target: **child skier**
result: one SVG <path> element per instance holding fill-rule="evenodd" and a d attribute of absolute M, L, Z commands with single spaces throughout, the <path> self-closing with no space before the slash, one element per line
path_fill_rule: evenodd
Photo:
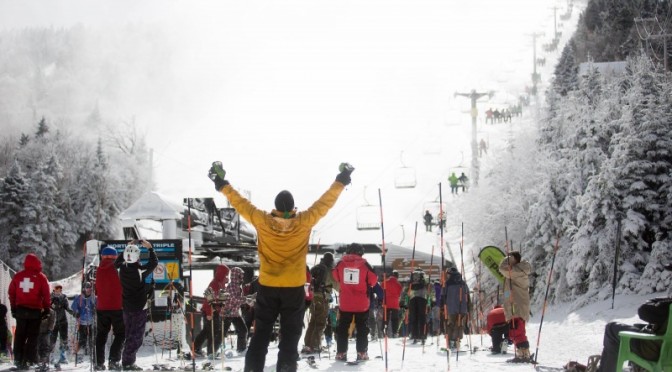
<path fill-rule="evenodd" d="M 77 320 L 77 333 L 78 337 L 77 344 L 76 357 L 79 361 L 78 351 L 84 349 L 84 355 L 89 355 L 89 350 L 93 337 L 93 324 L 94 310 L 96 306 L 96 300 L 92 290 L 92 285 L 90 282 L 86 282 L 81 294 L 74 297 L 71 307 L 74 315 Z"/>
<path fill-rule="evenodd" d="M 39 364 L 36 369 L 36 372 L 45 372 L 49 370 L 49 363 L 50 355 L 53 350 L 53 346 L 50 340 L 50 334 L 54 329 L 56 321 L 56 314 L 53 309 L 49 309 L 49 315 L 41 320 L 38 339 L 38 362 Z M 54 367 L 56 370 L 60 370 L 60 364 L 56 363 Z"/>
<path fill-rule="evenodd" d="M 244 273 L 242 269 L 238 267 L 233 267 L 230 272 L 230 281 L 226 286 L 224 298 L 225 300 L 222 307 L 224 336 L 228 334 L 229 328 L 233 323 L 237 337 L 237 352 L 241 353 L 245 352 L 247 345 L 247 329 L 241 315 L 241 306 L 246 302 L 246 298 L 243 293 L 243 288 L 242 288 Z"/>
<path fill-rule="evenodd" d="M 147 318 L 147 312 L 145 308 L 147 304 L 147 294 L 144 280 L 151 274 L 158 264 L 158 258 L 150 242 L 143 239 L 140 244 L 149 251 L 149 261 L 145 264 L 140 264 L 140 249 L 133 240 L 126 247 L 122 255 L 117 256 L 114 266 L 118 269 L 122 288 L 122 294 L 123 314 L 125 330 L 125 340 L 122 355 L 122 370 L 127 371 L 139 371 L 143 369 L 135 364 L 137 351 L 142 346 Z"/>

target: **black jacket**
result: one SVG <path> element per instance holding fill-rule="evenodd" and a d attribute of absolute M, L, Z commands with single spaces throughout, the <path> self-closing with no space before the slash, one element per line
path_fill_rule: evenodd
<path fill-rule="evenodd" d="M 119 254 L 114 264 L 115 268 L 119 269 L 119 275 L 122 287 L 122 302 L 123 310 L 130 311 L 135 311 L 142 310 L 145 306 L 147 302 L 147 295 L 145 283 L 145 279 L 151 274 L 158 264 L 158 258 L 153 249 L 149 249 L 149 260 L 146 264 L 142 265 L 138 262 L 132 263 L 126 263 L 123 257 L 123 253 Z"/>

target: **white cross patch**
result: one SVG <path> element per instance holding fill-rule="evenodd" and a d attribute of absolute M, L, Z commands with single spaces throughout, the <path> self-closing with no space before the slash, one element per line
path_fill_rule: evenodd
<path fill-rule="evenodd" d="M 23 280 L 19 285 L 25 294 L 26 293 L 30 292 L 31 289 L 34 288 L 34 283 L 27 277 L 26 276 Z"/>

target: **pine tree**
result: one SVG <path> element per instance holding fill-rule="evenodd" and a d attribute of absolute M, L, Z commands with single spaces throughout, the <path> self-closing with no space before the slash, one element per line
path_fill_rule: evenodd
<path fill-rule="evenodd" d="M 7 262 L 16 270 L 22 268 L 23 262 L 26 252 L 20 250 L 18 245 L 22 238 L 23 232 L 21 228 L 25 223 L 26 219 L 23 213 L 29 191 L 28 182 L 24 174 L 18 161 L 15 161 L 10 169 L 8 174 L 0 183 L 0 198 L 3 202 L 0 205 L 0 256 L 3 261 Z"/>
<path fill-rule="evenodd" d="M 35 135 L 36 138 L 41 138 L 45 136 L 49 131 L 49 127 L 47 125 L 46 120 L 43 116 L 42 118 L 38 124 L 38 127 L 36 132 Z"/>

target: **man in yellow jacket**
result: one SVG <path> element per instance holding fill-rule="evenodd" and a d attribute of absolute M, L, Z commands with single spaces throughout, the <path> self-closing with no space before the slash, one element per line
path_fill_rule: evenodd
<path fill-rule="evenodd" d="M 255 316 L 255 330 L 246 354 L 244 372 L 264 371 L 265 358 L 276 318 L 280 315 L 280 339 L 277 366 L 277 371 L 297 371 L 298 343 L 302 333 L 305 304 L 306 256 L 308 252 L 309 240 L 312 229 L 327 213 L 334 205 L 345 186 L 350 183 L 350 175 L 355 168 L 346 163 L 341 164 L 340 172 L 328 190 L 311 206 L 306 211 L 296 212 L 292 194 L 284 189 L 275 197 L 275 208 L 270 213 L 259 209 L 237 192 L 225 178 L 225 172 L 221 167 L 221 163 L 215 162 L 210 169 L 209 176 L 214 182 L 216 190 L 223 193 L 239 214 L 255 227 L 258 235 L 259 283 L 254 312 Z"/>

